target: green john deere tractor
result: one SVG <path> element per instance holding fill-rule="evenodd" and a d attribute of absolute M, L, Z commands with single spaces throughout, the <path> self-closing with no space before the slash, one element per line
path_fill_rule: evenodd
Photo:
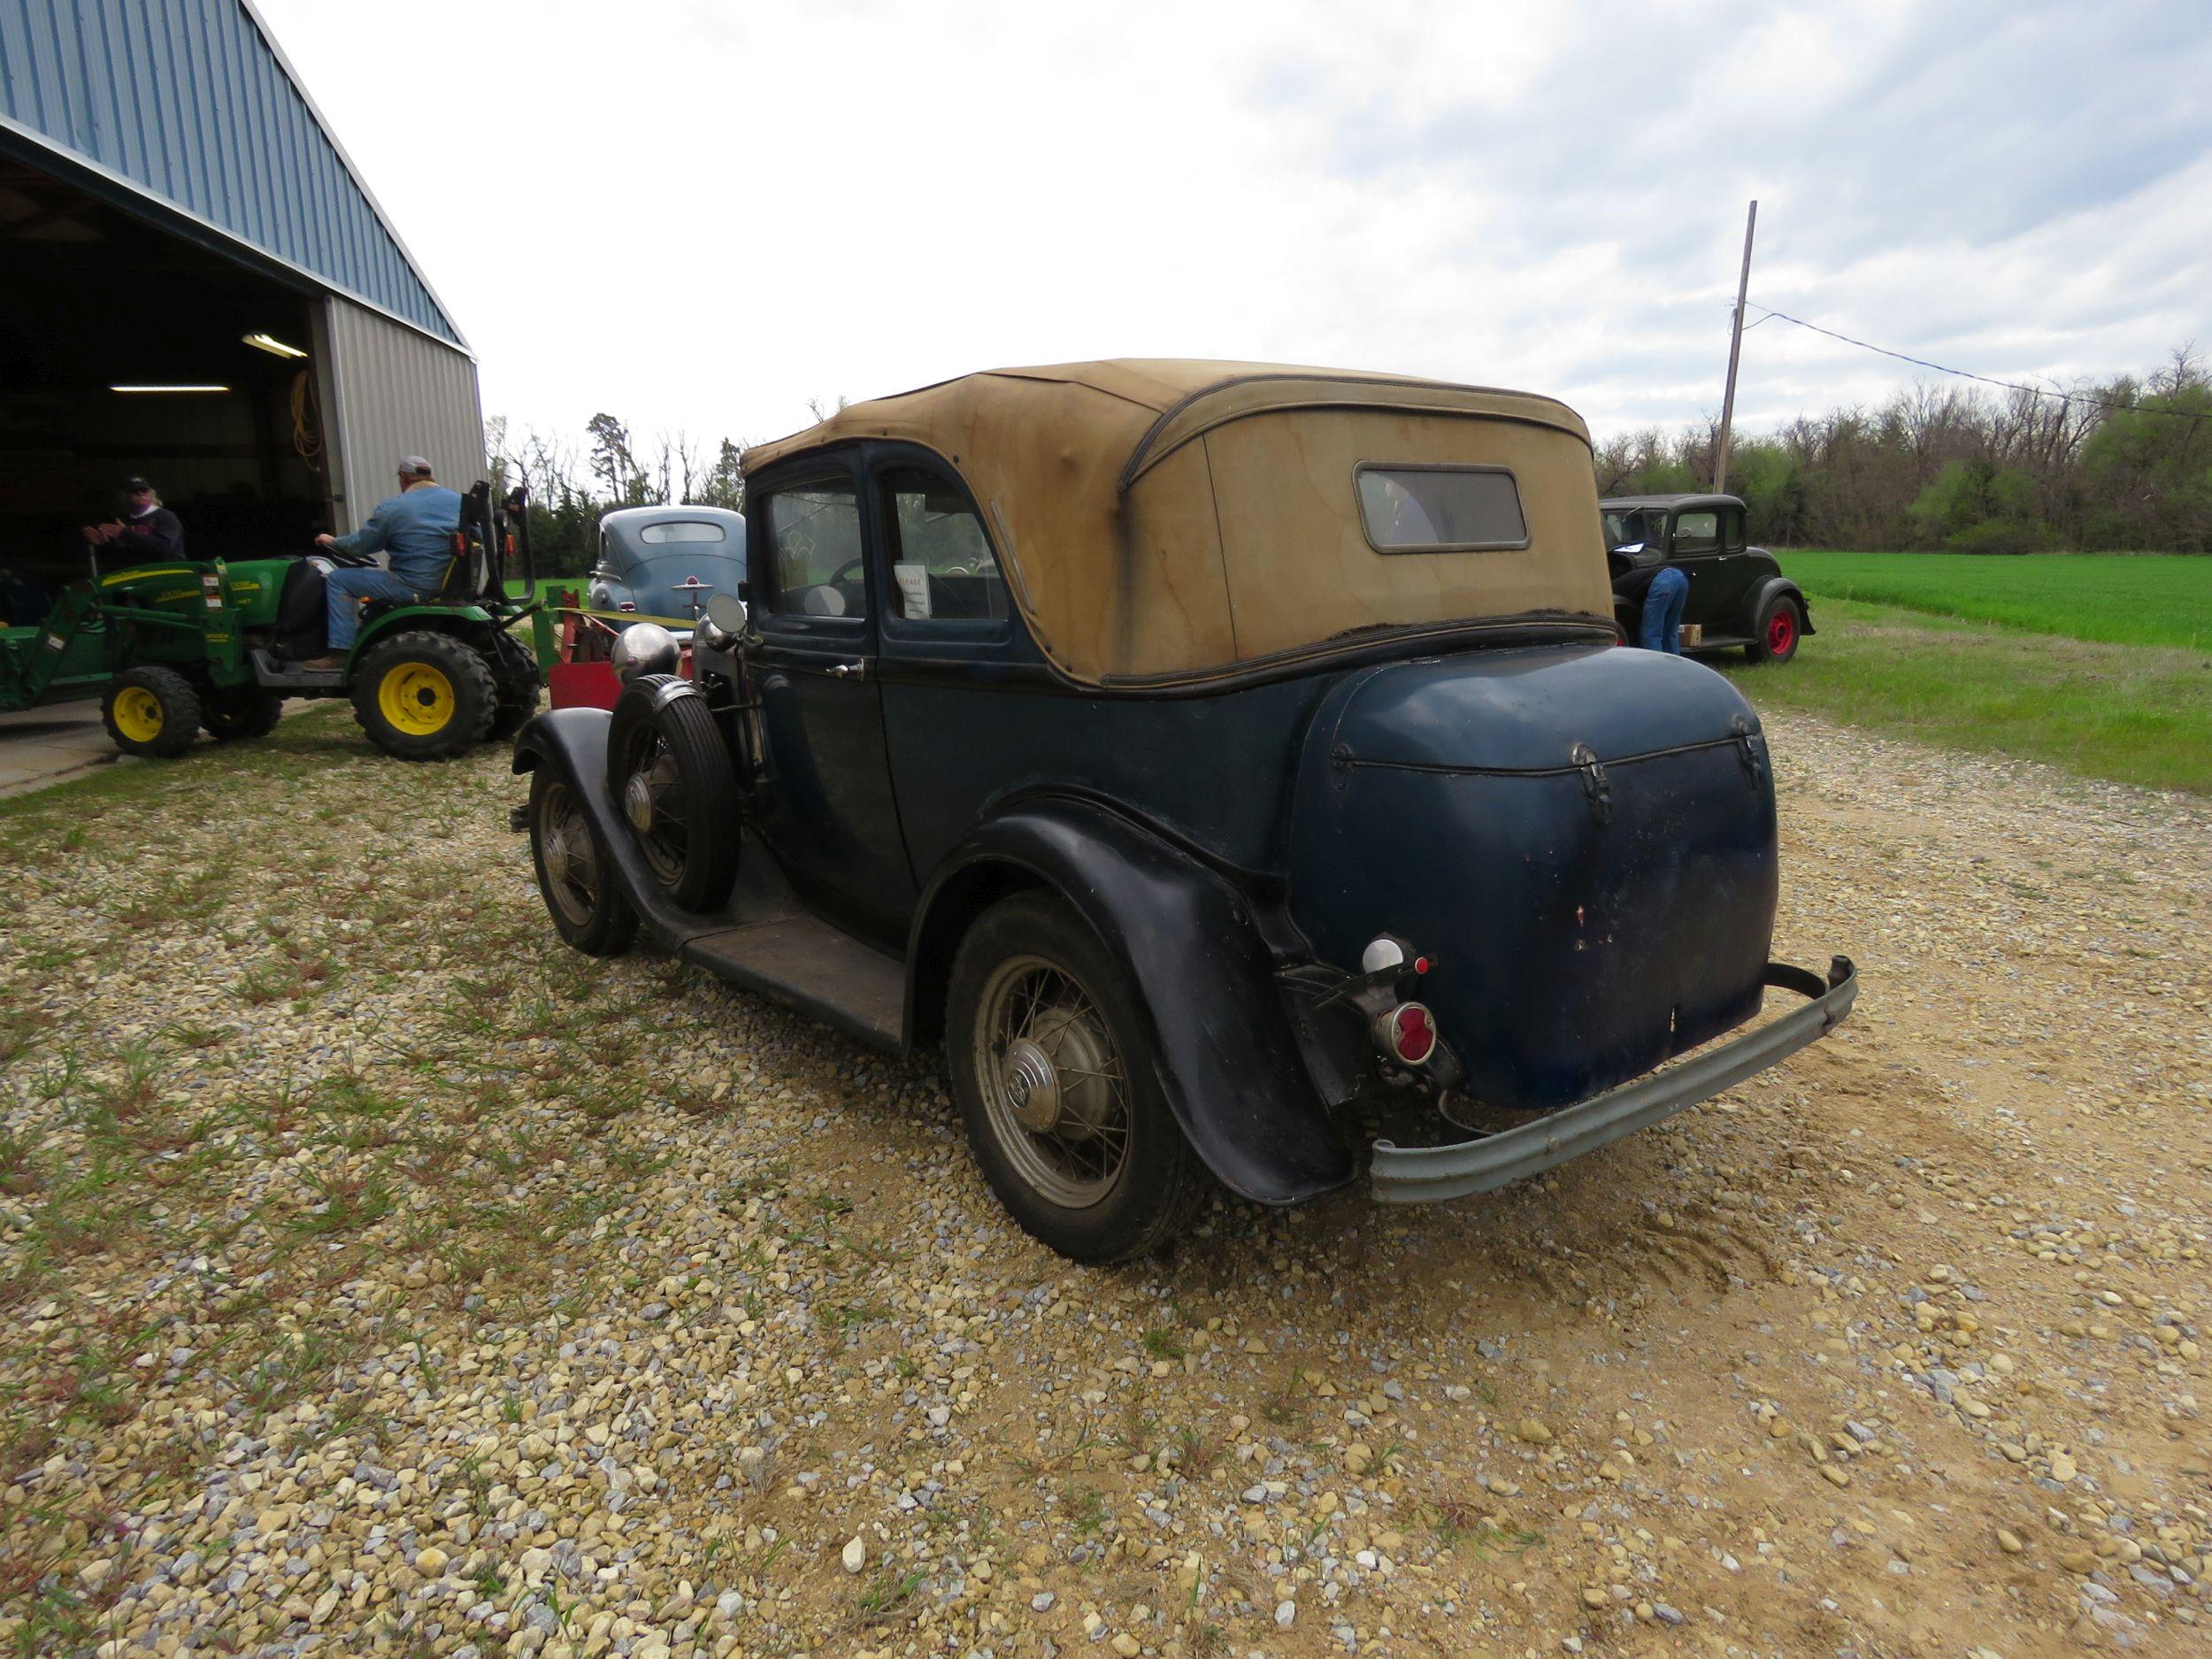
<path fill-rule="evenodd" d="M 538 607 L 509 598 L 503 579 L 511 558 L 529 595 L 535 590 L 524 490 L 495 503 L 488 484 L 479 483 L 465 497 L 446 583 L 437 597 L 418 603 L 370 602 L 357 641 L 339 671 L 316 673 L 288 659 L 284 633 L 296 617 L 320 628 L 324 570 L 311 559 L 177 560 L 118 570 L 68 589 L 41 626 L 0 631 L 0 710 L 102 692 L 105 727 L 120 749 L 136 756 L 180 755 L 204 726 L 219 741 L 259 737 L 274 729 L 286 697 L 351 696 L 357 721 L 376 745 L 401 759 L 428 760 L 460 755 L 485 739 L 511 735 L 537 707 L 542 679 L 537 655 L 510 631 Z"/>

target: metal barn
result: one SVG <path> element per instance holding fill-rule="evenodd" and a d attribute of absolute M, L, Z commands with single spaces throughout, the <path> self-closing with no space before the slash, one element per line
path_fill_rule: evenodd
<path fill-rule="evenodd" d="M 250 0 L 0 0 L 0 568 L 54 578 L 83 570 L 77 525 L 113 516 L 122 478 L 144 473 L 181 517 L 192 553 L 237 556 L 301 551 L 319 529 L 351 530 L 391 488 L 396 457 L 418 449 L 463 489 L 484 469 L 475 364 L 464 337 L 352 165 Z"/>

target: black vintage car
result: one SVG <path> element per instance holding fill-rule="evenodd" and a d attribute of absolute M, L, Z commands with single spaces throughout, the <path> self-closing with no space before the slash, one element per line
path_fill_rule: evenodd
<path fill-rule="evenodd" d="M 1692 653 L 1740 647 L 1752 662 L 1787 663 L 1794 655 L 1801 638 L 1815 632 L 1803 595 L 1766 549 L 1747 543 L 1742 499 L 1728 495 L 1672 494 L 1609 497 L 1601 502 L 1617 619 L 1629 642 L 1637 641 L 1645 593 L 1659 570 L 1672 565 L 1689 579 L 1681 622 L 1701 631 Z"/>
<path fill-rule="evenodd" d="M 1377 1197 L 1407 1202 L 1494 1189 L 1661 1119 L 1784 1057 L 1842 1019 L 1856 991 L 1847 960 L 1816 974 L 1768 960 L 1779 874 L 1771 766 L 1755 713 L 1724 679 L 1681 658 L 1617 649 L 1587 436 L 1573 412 L 1544 397 L 1391 377 L 1223 363 L 1127 361 L 991 372 L 860 405 L 746 457 L 749 592 L 710 600 L 687 680 L 637 670 L 613 710 L 564 709 L 538 717 L 516 741 L 537 873 L 555 927 L 580 950 L 617 953 L 643 927 L 662 948 L 888 1050 L 942 1047 L 974 1152 L 1001 1199 L 1032 1233 L 1080 1261 L 1117 1261 L 1171 1238 L 1215 1180 L 1262 1203 L 1293 1204 L 1353 1180 L 1361 1166 L 1346 1107 L 1385 1099 L 1418 1129 L 1375 1143 L 1367 1164 Z M 1809 1001 L 1743 1033 L 1772 986 Z"/>

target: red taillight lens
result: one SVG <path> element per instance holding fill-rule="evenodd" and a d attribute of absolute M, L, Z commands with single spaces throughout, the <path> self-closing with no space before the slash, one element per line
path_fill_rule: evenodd
<path fill-rule="evenodd" d="M 1426 1063 L 1436 1045 L 1437 1034 L 1432 1018 L 1425 1005 L 1414 1002 L 1399 1005 L 1387 1016 L 1388 1045 L 1394 1056 L 1409 1065 Z"/>

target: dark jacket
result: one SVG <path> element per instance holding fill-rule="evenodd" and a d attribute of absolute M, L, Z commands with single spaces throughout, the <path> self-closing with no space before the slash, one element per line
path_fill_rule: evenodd
<path fill-rule="evenodd" d="M 144 559 L 179 558 L 184 557 L 184 539 L 180 521 L 168 508 L 158 504 L 142 518 L 124 520 L 121 531 L 107 546 L 116 552 Z"/>

